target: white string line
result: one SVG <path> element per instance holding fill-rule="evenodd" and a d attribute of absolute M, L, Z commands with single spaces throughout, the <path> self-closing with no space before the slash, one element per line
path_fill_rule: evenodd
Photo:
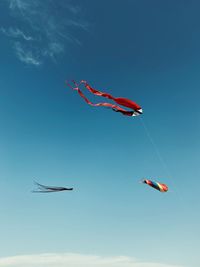
<path fill-rule="evenodd" d="M 143 118 L 140 117 L 140 120 L 143 127 L 147 135 L 147 136 L 149 139 L 157 155 L 157 156 L 161 163 L 163 168 L 165 171 L 168 177 L 172 177 L 172 176 L 171 172 L 170 172 L 168 167 L 161 154 L 157 146 L 150 133 L 150 132 L 146 126 L 144 122 Z M 183 199 L 179 191 L 175 185 L 175 182 L 174 184 L 173 180 L 169 180 L 172 181 L 173 185 L 175 189 L 176 193 L 179 197 L 179 198 L 182 202 Z"/>
<path fill-rule="evenodd" d="M 161 163 L 163 168 L 165 171 L 167 175 L 168 176 L 170 177 L 171 175 L 168 169 L 167 165 L 164 160 L 157 146 L 150 133 L 145 124 L 143 119 L 140 116 L 140 120 L 143 127 L 153 147 L 155 151 L 157 156 Z"/>

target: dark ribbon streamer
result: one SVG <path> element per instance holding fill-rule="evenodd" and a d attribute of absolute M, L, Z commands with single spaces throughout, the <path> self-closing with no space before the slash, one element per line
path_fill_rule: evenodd
<path fill-rule="evenodd" d="M 72 188 L 61 187 L 47 186 L 43 185 L 36 182 L 34 183 L 36 184 L 38 188 L 37 190 L 33 190 L 32 193 L 48 193 L 57 192 L 66 191 L 70 191 L 74 189 Z"/>

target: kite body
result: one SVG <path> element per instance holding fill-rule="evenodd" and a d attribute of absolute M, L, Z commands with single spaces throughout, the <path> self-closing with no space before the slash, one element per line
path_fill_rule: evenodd
<path fill-rule="evenodd" d="M 74 80 L 73 82 L 75 86 L 76 87 L 71 86 L 67 81 L 68 86 L 72 88 L 74 90 L 78 91 L 79 95 L 86 101 L 86 103 L 92 106 L 102 106 L 110 108 L 114 111 L 117 112 L 119 112 L 126 116 L 137 116 L 143 113 L 143 111 L 141 107 L 136 103 L 129 99 L 119 97 L 117 98 L 113 96 L 110 94 L 99 91 L 91 87 L 87 82 L 82 80 L 78 85 Z M 83 85 L 88 91 L 97 96 L 100 96 L 114 101 L 117 105 L 109 103 L 105 102 L 96 103 L 92 103 L 83 93 L 80 89 L 80 85 Z M 119 105 L 132 109 L 130 110 L 126 110 L 118 105 Z"/>
<path fill-rule="evenodd" d="M 156 182 L 146 179 L 145 178 L 142 182 L 154 188 L 155 189 L 160 191 L 161 192 L 167 192 L 168 190 L 168 186 L 164 184 Z"/>

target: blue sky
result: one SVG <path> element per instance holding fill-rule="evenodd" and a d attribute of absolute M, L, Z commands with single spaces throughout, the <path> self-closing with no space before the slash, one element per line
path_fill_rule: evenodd
<path fill-rule="evenodd" d="M 3 0 L 0 4 L 0 28 L 1 78 L 0 117 L 1 121 L 0 142 L 1 153 L 0 168 L 0 210 L 1 214 L 0 227 L 1 244 L 0 249 L 0 266 L 41 267 L 47 266 L 58 267 L 70 266 L 83 267 L 87 266 L 118 267 L 194 267 L 199 266 L 199 229 L 200 217 L 198 211 L 200 202 L 199 193 L 200 182 L 199 153 L 200 144 L 199 139 L 200 128 L 199 117 L 200 20 L 199 15 L 200 5 L 199 1 L 161 1 L 157 0 L 125 1 L 104 0 L 100 1 L 59 1 Z M 86 80 L 97 89 L 119 96 L 130 98 L 142 106 L 144 112 L 142 119 L 155 145 L 153 145 L 139 118 L 129 118 L 107 109 L 90 107 L 73 91 L 64 84 L 67 79 Z M 66 186 L 74 187 L 74 191 L 60 194 L 30 194 L 33 187 L 33 180 L 49 185 Z M 138 182 L 144 177 L 169 184 L 169 193 L 162 194 Z M 99 101 L 95 97 L 87 95 L 94 101 Z"/>

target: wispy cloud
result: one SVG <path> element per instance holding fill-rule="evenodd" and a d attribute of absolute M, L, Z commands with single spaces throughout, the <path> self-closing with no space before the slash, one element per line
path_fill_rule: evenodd
<path fill-rule="evenodd" d="M 27 36 L 24 32 L 17 28 L 13 28 L 11 27 L 7 29 L 6 29 L 2 27 L 0 30 L 3 33 L 9 37 L 16 38 L 21 38 L 27 41 L 30 41 L 34 39 L 30 36 Z"/>
<path fill-rule="evenodd" d="M 66 266 L 75 267 L 123 267 L 180 267 L 184 266 L 170 264 L 150 262 L 145 262 L 139 261 L 133 258 L 123 256 L 115 257 L 104 257 L 93 255 L 87 255 L 72 253 L 45 253 L 47 254 L 26 255 L 16 256 L 4 258 L 0 258 L 0 267 L 41 267 L 68 267 Z"/>
<path fill-rule="evenodd" d="M 71 1 L 67 0 L 54 1 L 52 0 L 6 0 L 7 8 L 10 15 L 10 21 L 13 22 L 10 26 L 3 26 L 0 30 L 1 33 L 12 39 L 14 49 L 16 54 L 21 61 L 27 64 L 31 64 L 37 66 L 42 64 L 48 56 L 55 61 L 58 57 L 60 55 L 64 53 L 69 42 L 77 45 L 81 44 L 80 40 L 74 35 L 78 34 L 77 30 L 86 31 L 88 30 L 88 24 L 81 17 L 81 6 L 73 5 Z"/>
<path fill-rule="evenodd" d="M 26 9 L 27 8 L 27 4 L 26 1 L 20 0 L 8 0 L 9 4 L 9 8 L 13 9 L 17 8 L 21 9 L 19 10 Z"/>
<path fill-rule="evenodd" d="M 16 54 L 21 61 L 27 64 L 31 64 L 37 66 L 41 65 L 42 62 L 38 59 L 40 58 L 36 58 L 36 55 L 30 50 L 29 49 L 27 50 L 21 45 L 22 44 L 18 42 L 16 43 L 15 44 L 15 50 Z"/>

